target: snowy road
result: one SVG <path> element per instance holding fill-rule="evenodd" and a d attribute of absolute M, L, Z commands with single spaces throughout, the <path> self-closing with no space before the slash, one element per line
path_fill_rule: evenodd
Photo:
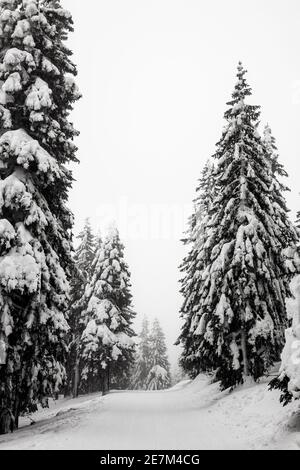
<path fill-rule="evenodd" d="M 183 388 L 162 392 L 114 392 L 105 397 L 94 395 L 73 400 L 63 400 L 50 409 L 39 412 L 34 418 L 38 422 L 33 426 L 25 426 L 13 435 L 0 437 L 0 449 L 174 449 L 230 449 L 279 448 L 300 449 L 300 428 L 295 417 L 289 417 L 294 414 L 292 408 L 282 408 L 278 402 L 278 394 L 267 391 L 265 384 L 244 387 L 231 394 L 218 392 L 217 385 L 209 385 L 207 379 L 202 376 L 192 383 Z"/>

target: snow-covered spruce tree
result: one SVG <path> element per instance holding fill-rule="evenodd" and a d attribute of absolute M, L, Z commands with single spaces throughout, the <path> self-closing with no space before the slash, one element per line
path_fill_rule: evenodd
<path fill-rule="evenodd" d="M 209 262 L 202 273 L 197 292 L 198 302 L 192 313 L 193 344 L 189 349 L 195 357 L 194 364 L 198 361 L 198 370 L 214 370 L 222 388 L 231 387 L 243 381 L 245 376 L 251 375 L 255 380 L 261 377 L 278 357 L 282 349 L 287 318 L 285 300 L 290 294 L 289 283 L 294 274 L 295 268 L 293 262 L 287 262 L 284 251 L 297 242 L 297 233 L 288 218 L 286 204 L 282 194 L 282 187 L 278 182 L 273 167 L 273 161 L 257 131 L 259 107 L 246 104 L 246 98 L 252 93 L 245 79 L 245 71 L 239 63 L 235 88 L 225 116 L 227 123 L 221 139 L 217 145 L 216 157 L 218 164 L 215 174 L 217 192 L 209 212 L 208 226 L 202 242 Z M 198 371 L 194 368 L 193 375 Z"/>
<path fill-rule="evenodd" d="M 285 406 L 294 399 L 300 399 L 300 277 L 298 276 L 295 283 L 296 303 L 291 327 L 286 330 L 285 337 L 286 341 L 281 358 L 281 365 L 278 377 L 275 377 L 270 383 L 270 389 L 277 389 L 281 390 L 280 402 Z"/>
<path fill-rule="evenodd" d="M 151 334 L 149 340 L 150 364 L 150 368 L 147 379 L 147 390 L 159 390 L 169 388 L 171 384 L 170 371 L 170 367 L 167 355 L 167 349 L 165 341 L 165 336 L 158 320 L 155 319 L 152 327 Z"/>
<path fill-rule="evenodd" d="M 86 219 L 83 229 L 78 236 L 79 244 L 75 252 L 74 261 L 74 269 L 71 281 L 69 316 L 69 323 L 70 329 L 68 339 L 68 352 L 66 365 L 67 377 L 65 392 L 66 395 L 72 394 L 75 398 L 78 395 L 80 372 L 79 348 L 80 340 L 83 330 L 83 326 L 81 314 L 86 306 L 82 300 L 87 285 L 91 278 L 94 259 L 95 257 L 96 243 L 99 244 L 99 239 L 97 242 L 93 233 L 89 219 Z"/>
<path fill-rule="evenodd" d="M 73 78 L 77 71 L 70 59 L 71 53 L 64 45 L 68 32 L 73 30 L 71 15 L 61 7 L 59 1 L 17 0 L 0 0 L 0 109 L 1 129 L 0 136 L 0 338 L 2 352 L 0 360 L 0 433 L 8 433 L 8 426 L 17 427 L 19 415 L 27 410 L 34 411 L 38 403 L 47 406 L 47 398 L 58 392 L 64 380 L 65 372 L 64 366 L 65 340 L 68 326 L 64 313 L 68 305 L 68 280 L 71 264 L 71 233 L 73 217 L 66 205 L 69 189 L 72 183 L 72 175 L 63 165 L 75 160 L 76 148 L 71 140 L 77 133 L 68 119 L 73 103 L 80 97 Z"/>
<path fill-rule="evenodd" d="M 271 389 L 277 388 L 282 391 L 280 400 L 283 405 L 288 404 L 291 400 L 300 398 L 300 370 L 299 366 L 300 362 L 299 358 L 300 356 L 300 336 L 299 332 L 300 318 L 300 307 L 299 303 L 300 299 L 300 292 L 299 275 L 293 279 L 292 287 L 295 291 L 295 297 L 293 301 L 290 300 L 290 310 L 293 312 L 292 317 L 292 323 L 285 333 L 285 345 L 282 353 L 280 373 L 276 378 L 271 381 L 270 386 Z M 269 153 L 273 159 L 273 171 L 282 176 L 288 176 L 283 167 L 278 161 L 278 150 L 276 146 L 276 142 L 269 125 L 266 125 L 264 131 L 264 143 Z M 299 267 L 299 246 L 295 253 L 292 249 L 291 257 L 295 256 L 296 263 Z M 298 212 L 297 216 L 296 225 L 299 229 L 300 225 L 299 222 L 300 218 Z"/>
<path fill-rule="evenodd" d="M 139 333 L 138 344 L 135 358 L 135 362 L 133 366 L 130 384 L 132 389 L 137 390 L 146 390 L 147 386 L 147 380 L 149 372 L 151 367 L 150 350 L 150 341 L 149 322 L 147 318 L 148 317 L 144 317 L 140 334 Z"/>
<path fill-rule="evenodd" d="M 298 270 L 298 274 L 293 280 L 291 287 L 294 296 L 293 300 L 289 301 L 288 307 L 291 319 L 290 327 L 285 331 L 285 345 L 281 357 L 281 364 L 278 376 L 273 379 L 270 383 L 270 389 L 279 389 L 281 392 L 280 401 L 284 406 L 295 399 L 300 399 L 300 277 L 299 273 L 300 267 L 300 253 L 299 246 L 298 244 L 294 257 Z M 296 224 L 299 233 L 300 223 L 300 213 L 298 213 Z"/>
<path fill-rule="evenodd" d="M 81 359 L 83 366 L 82 379 L 83 385 L 89 391 L 102 389 L 105 393 L 112 383 L 117 388 L 125 386 L 128 379 L 129 371 L 134 360 L 135 346 L 133 338 L 135 334 L 131 327 L 135 314 L 132 309 L 132 300 L 129 268 L 124 259 L 124 247 L 120 240 L 118 230 L 112 227 L 96 255 L 95 265 L 92 279 L 86 290 L 85 297 L 87 308 L 82 314 L 85 327 L 81 340 Z"/>
<path fill-rule="evenodd" d="M 278 150 L 276 145 L 276 141 L 272 133 L 270 126 L 266 125 L 264 129 L 263 138 L 263 142 L 266 149 L 270 157 L 272 170 L 274 174 L 277 178 L 278 189 L 282 192 L 290 190 L 284 183 L 283 177 L 288 177 L 288 175 L 282 164 L 280 163 L 279 158 Z M 294 277 L 290 286 L 291 288 L 292 296 L 289 298 L 287 300 L 288 326 L 291 326 L 295 310 L 293 306 L 296 302 L 295 297 L 294 287 L 297 287 L 298 283 L 298 278 L 300 266 L 299 263 L 299 244 L 298 247 L 292 244 L 291 246 L 287 248 L 284 252 L 286 258 L 286 262 L 291 266 L 294 264 L 297 268 L 298 274 Z M 296 221 L 295 225 L 299 230 L 299 224 L 297 220 Z M 300 233 L 298 229 L 298 238 Z"/>
<path fill-rule="evenodd" d="M 198 294 L 200 291 L 200 286 L 202 273 L 209 262 L 206 251 L 204 241 L 209 219 L 209 212 L 216 193 L 214 176 L 215 168 L 213 162 L 207 161 L 202 171 L 197 190 L 197 196 L 194 202 L 194 212 L 189 224 L 188 235 L 184 243 L 191 246 L 188 254 L 180 267 L 181 272 L 185 274 L 181 282 L 182 286 L 181 290 L 184 300 L 181 310 L 181 316 L 184 320 L 181 334 L 176 344 L 182 343 L 183 347 L 183 352 L 180 362 L 184 369 L 194 376 L 199 372 L 199 361 L 197 355 L 197 346 L 195 339 L 194 332 L 197 326 L 194 321 L 194 315 L 199 309 L 200 298 Z"/>

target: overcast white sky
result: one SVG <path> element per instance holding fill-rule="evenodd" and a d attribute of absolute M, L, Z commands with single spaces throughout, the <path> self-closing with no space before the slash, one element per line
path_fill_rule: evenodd
<path fill-rule="evenodd" d="M 95 229 L 105 226 L 110 218 L 117 218 L 126 247 L 126 256 L 132 272 L 134 302 L 140 323 L 143 315 L 159 318 L 166 333 L 173 363 L 177 351 L 172 345 L 178 336 L 180 323 L 178 314 L 181 302 L 178 283 L 179 273 L 177 268 L 184 254 L 180 241 L 202 166 L 213 151 L 223 126 L 223 114 L 234 85 L 237 61 L 241 59 L 248 71 L 248 80 L 253 89 L 253 103 L 262 105 L 262 123 L 269 122 L 277 141 L 282 161 L 290 175 L 288 184 L 292 191 L 287 198 L 293 217 L 300 208 L 300 164 L 300 62 L 299 58 L 300 0 L 206 0 L 62 0 L 62 4 L 72 12 L 76 29 L 69 40 L 79 72 L 78 81 L 83 97 L 76 107 L 73 119 L 82 136 L 78 139 L 80 165 L 75 170 L 76 182 L 71 194 L 71 206 L 76 218 L 75 233 L 82 227 L 84 219 L 89 216 Z"/>

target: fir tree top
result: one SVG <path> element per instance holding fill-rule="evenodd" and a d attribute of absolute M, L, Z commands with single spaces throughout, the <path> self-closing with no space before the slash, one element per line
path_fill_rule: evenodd
<path fill-rule="evenodd" d="M 77 268 L 79 269 L 83 276 L 86 281 L 89 279 L 91 272 L 93 261 L 94 261 L 96 244 L 95 237 L 93 234 L 90 222 L 91 221 L 87 218 L 85 222 L 83 230 L 79 234 L 77 238 L 81 241 L 80 242 L 75 254 L 75 260 Z"/>
<path fill-rule="evenodd" d="M 231 120 L 235 116 L 239 116 L 241 108 L 248 111 L 247 112 L 255 122 L 258 120 L 260 113 L 260 106 L 255 105 L 255 106 L 245 103 L 245 98 L 252 95 L 252 90 L 250 86 L 249 86 L 245 77 L 247 70 L 246 71 L 240 61 L 237 68 L 237 81 L 235 85 L 234 90 L 232 94 L 232 99 L 227 104 L 230 108 L 225 112 L 224 116 L 226 120 Z"/>

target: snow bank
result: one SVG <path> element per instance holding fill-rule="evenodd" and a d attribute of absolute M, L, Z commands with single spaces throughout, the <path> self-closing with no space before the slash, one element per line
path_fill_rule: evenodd
<path fill-rule="evenodd" d="M 183 380 L 179 382 L 170 388 L 169 391 L 176 391 L 184 388 L 191 383 L 191 380 L 187 379 L 185 380 Z"/>

